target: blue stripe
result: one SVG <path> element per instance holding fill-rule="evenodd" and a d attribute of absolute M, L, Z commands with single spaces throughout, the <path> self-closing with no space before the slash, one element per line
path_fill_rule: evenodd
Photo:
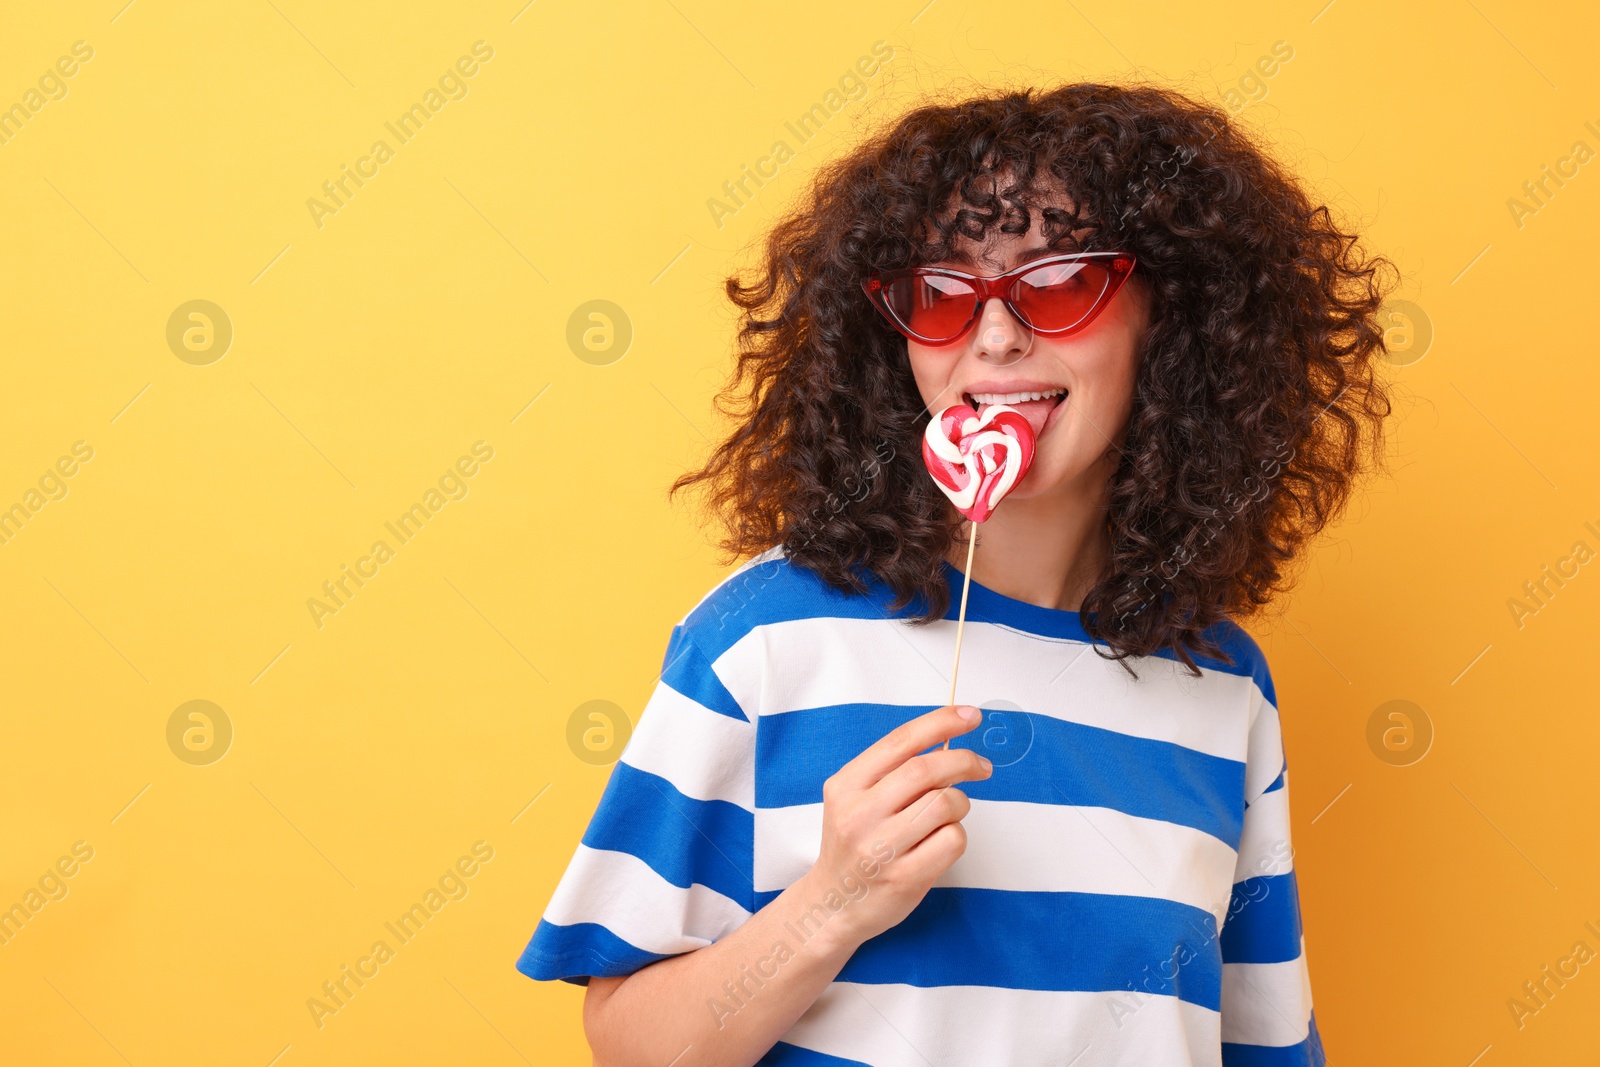
<path fill-rule="evenodd" d="M 516 969 L 528 977 L 540 980 L 562 979 L 581 985 L 588 985 L 588 976 L 621 977 L 668 956 L 643 950 L 616 936 L 606 927 L 592 923 L 580 923 L 567 926 L 554 925 L 541 918 L 532 937 L 516 963 Z"/>
<path fill-rule="evenodd" d="M 679 623 L 673 627 L 663 659 L 661 672 L 664 676 L 672 664 L 689 646 L 687 633 L 683 624 Z"/>
<path fill-rule="evenodd" d="M 757 1062 L 753 1067 L 873 1067 L 862 1061 L 837 1057 L 780 1041 Z"/>
<path fill-rule="evenodd" d="M 725 651 L 758 626 L 812 618 L 836 618 L 885 620 L 897 617 L 888 610 L 893 598 L 892 591 L 870 574 L 860 571 L 866 590 L 860 595 L 833 588 L 812 570 L 785 560 L 770 560 L 749 567 L 725 580 L 692 611 L 683 624 L 711 662 L 715 662 Z"/>
<path fill-rule="evenodd" d="M 692 611 L 683 623 L 711 663 L 758 626 L 814 618 L 885 620 L 908 617 L 923 608 L 920 596 L 899 612 L 890 612 L 894 591 L 864 567 L 854 568 L 864 590 L 857 594 L 833 587 L 813 571 L 783 558 L 752 565 L 725 580 Z M 967 617 L 1047 637 L 1091 643 L 1080 612 L 1038 606 L 1006 596 L 975 582 L 969 590 Z M 1193 653 L 1195 663 L 1218 672 L 1251 677 L 1268 701 L 1276 707 L 1276 694 L 1266 660 L 1255 640 L 1232 620 L 1223 618 L 1204 631 L 1234 662 Z M 941 569 L 952 594 L 944 618 L 957 618 L 963 573 L 946 561 L 941 561 Z M 1176 661 L 1178 655 L 1165 647 L 1151 654 Z"/>
<path fill-rule="evenodd" d="M 1295 960 L 1301 955 L 1302 924 L 1295 871 L 1279 875 L 1247 878 L 1235 885 L 1221 935 L 1223 961 L 1227 963 L 1277 963 Z"/>
<path fill-rule="evenodd" d="M 1309 1018 L 1308 1036 L 1306 1040 L 1291 1046 L 1268 1046 L 1222 1043 L 1222 1067 L 1325 1067 L 1327 1061 L 1313 1011 Z"/>
<path fill-rule="evenodd" d="M 835 980 L 868 984 L 906 984 L 919 987 L 970 985 L 1046 991 L 1095 991 L 1128 990 L 1175 997 L 1214 1010 L 1220 1010 L 1221 964 L 1213 915 L 1206 911 L 1162 898 L 1079 893 L 1018 891 L 935 886 L 901 923 L 861 944 Z"/>
<path fill-rule="evenodd" d="M 1170 742 L 1134 737 L 1114 731 L 1037 714 L 989 711 L 984 725 L 951 740 L 951 747 L 976 748 L 996 764 L 991 778 L 959 784 L 972 799 L 1102 807 L 1199 829 L 1237 849 L 1242 831 L 1245 763 L 1209 755 Z M 756 808 L 821 803 L 823 781 L 897 726 L 931 710 L 931 705 L 850 704 L 763 716 L 756 740 Z"/>
<path fill-rule="evenodd" d="M 666 778 L 635 768 L 623 761 L 616 765 L 582 841 L 591 848 L 627 853 L 645 862 L 668 883 L 686 889 L 692 882 L 705 885 L 749 909 L 753 894 L 754 817 L 750 811 L 728 801 L 695 799 L 682 794 Z"/>
<path fill-rule="evenodd" d="M 1230 666 L 1212 657 L 1195 655 L 1197 664 L 1222 672 L 1251 677 L 1267 702 L 1277 709 L 1277 699 L 1274 684 L 1265 655 L 1251 635 L 1230 619 L 1222 619 L 1205 630 L 1206 635 L 1215 640 L 1234 661 Z"/>
<path fill-rule="evenodd" d="M 674 631 L 662 669 L 661 681 L 682 695 L 717 713 L 745 722 L 751 721 L 737 701 L 726 688 L 699 649 L 686 636 L 679 638 L 684 632 L 680 624 Z"/>
<path fill-rule="evenodd" d="M 1262 795 L 1275 791 L 1284 787 L 1285 781 L 1286 766 L 1280 771 L 1279 775 L 1262 791 Z"/>

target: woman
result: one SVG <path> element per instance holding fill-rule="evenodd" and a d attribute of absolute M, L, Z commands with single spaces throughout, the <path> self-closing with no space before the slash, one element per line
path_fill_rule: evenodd
<path fill-rule="evenodd" d="M 1219 111 L 1164 90 L 1081 84 L 920 108 L 821 172 L 807 201 L 772 231 L 759 277 L 726 288 L 743 313 L 739 364 L 724 399 L 738 426 L 704 466 L 677 483 L 707 489 L 735 557 L 750 557 L 675 627 L 657 688 L 518 967 L 532 977 L 586 983 L 585 1027 L 598 1064 L 1074 1064 L 1322 1064 L 1290 840 L 1287 767 L 1271 675 L 1259 646 L 1235 623 L 1289 585 L 1288 565 L 1345 504 L 1357 474 L 1380 461 L 1387 392 L 1374 375 L 1382 269 Z M 1034 466 L 982 527 L 966 526 L 923 468 L 918 445 L 929 416 L 952 404 L 1015 406 L 1038 436 Z M 967 535 L 978 532 L 960 680 L 964 704 L 943 707 Z"/>

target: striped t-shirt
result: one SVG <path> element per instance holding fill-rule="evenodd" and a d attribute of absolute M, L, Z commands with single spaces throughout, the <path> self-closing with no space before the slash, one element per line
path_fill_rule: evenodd
<path fill-rule="evenodd" d="M 1034 606 L 972 583 L 956 701 L 984 708 L 985 722 L 949 743 L 978 749 L 995 764 L 991 778 L 957 783 L 970 798 L 966 850 L 903 922 L 865 942 L 759 1065 L 1146 1067 L 1324 1064 L 1312 1004 L 1290 835 L 1287 769 L 1272 678 L 1257 642 L 1231 621 L 1213 632 L 1235 663 L 1198 657 L 1198 679 L 1168 654 L 1131 659 L 1139 679 L 1097 654 L 1076 612 Z M 660 680 L 608 781 L 595 813 L 517 966 L 526 976 L 587 984 L 589 976 L 617 976 L 722 939 L 805 873 L 820 855 L 823 781 L 896 726 L 946 703 L 961 572 L 945 564 L 953 596 L 947 618 L 922 627 L 890 614 L 891 590 L 870 576 L 866 595 L 843 593 L 773 549 L 738 568 L 673 629 Z M 725 1017 L 739 1006 L 737 986 L 706 1006 L 708 1017 Z"/>

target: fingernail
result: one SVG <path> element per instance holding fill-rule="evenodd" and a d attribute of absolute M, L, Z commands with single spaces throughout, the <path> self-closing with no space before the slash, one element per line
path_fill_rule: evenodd
<path fill-rule="evenodd" d="M 981 756 L 979 757 L 982 766 L 985 771 L 992 771 L 992 764 L 990 760 Z"/>
<path fill-rule="evenodd" d="M 961 718 L 969 722 L 977 722 L 981 717 L 981 713 L 977 708 L 969 706 L 960 706 L 957 710 Z"/>

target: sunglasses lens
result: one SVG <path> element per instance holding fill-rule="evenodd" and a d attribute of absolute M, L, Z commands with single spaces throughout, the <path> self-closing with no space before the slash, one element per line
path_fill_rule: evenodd
<path fill-rule="evenodd" d="M 1011 281 L 1007 302 L 1026 327 L 1042 333 L 1057 335 L 1072 333 L 1088 324 L 1133 272 L 1135 259 L 1120 252 L 1042 263 Z M 869 292 L 901 332 L 922 343 L 941 345 L 956 340 L 970 328 L 979 309 L 980 289 L 965 279 L 937 273 L 908 273 L 881 283 L 876 278 L 869 282 Z"/>
<path fill-rule="evenodd" d="M 1013 302 L 1036 329 L 1048 332 L 1068 330 L 1086 319 L 1101 299 L 1115 276 L 1106 264 L 1093 260 L 1077 260 L 1044 265 L 1020 278 L 1013 290 Z"/>
<path fill-rule="evenodd" d="M 958 278 L 936 275 L 902 277 L 890 283 L 885 290 L 885 299 L 897 321 L 917 337 L 932 341 L 950 340 L 960 335 L 971 322 L 977 303 L 977 292 L 972 286 Z"/>

